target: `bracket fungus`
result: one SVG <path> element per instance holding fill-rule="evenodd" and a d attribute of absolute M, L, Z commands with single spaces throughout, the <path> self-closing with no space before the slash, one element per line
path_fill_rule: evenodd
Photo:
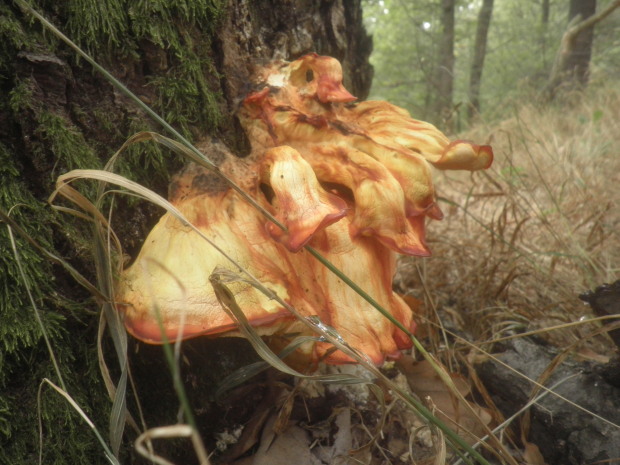
<path fill-rule="evenodd" d="M 213 142 L 204 142 L 203 152 L 221 154 L 220 171 L 227 175 L 286 227 L 284 231 L 268 220 L 215 175 L 192 164 L 172 182 L 170 200 L 200 232 L 304 316 L 317 316 L 326 325 L 333 327 L 349 345 L 366 354 L 376 364 L 399 356 L 400 350 L 411 347 L 410 338 L 302 248 L 310 244 L 370 295 L 408 329 L 414 330 L 412 310 L 391 289 L 397 254 L 428 256 L 430 252 L 425 241 L 425 218 L 441 219 L 431 175 L 431 165 L 439 169 L 479 170 L 489 167 L 493 158 L 492 148 L 461 140 L 451 142 L 432 124 L 412 119 L 406 111 L 388 103 L 377 101 L 354 103 L 355 98 L 342 85 L 342 67 L 336 59 L 310 54 L 292 62 L 277 61 L 260 69 L 256 78 L 257 90 L 246 97 L 238 114 L 251 142 L 252 154 L 241 160 Z M 162 336 L 154 312 L 157 307 L 168 338 L 221 334 L 238 335 L 235 323 L 220 306 L 208 278 L 217 265 L 230 267 L 230 262 L 195 231 L 167 212 L 152 230 L 133 264 L 123 271 L 115 297 L 129 332 L 146 343 L 162 343 Z M 258 335 L 279 335 L 307 329 L 282 306 L 247 283 L 235 283 L 229 288 Z M 317 343 L 307 351 L 312 360 L 335 364 L 352 362 L 348 356 L 324 343 Z"/>

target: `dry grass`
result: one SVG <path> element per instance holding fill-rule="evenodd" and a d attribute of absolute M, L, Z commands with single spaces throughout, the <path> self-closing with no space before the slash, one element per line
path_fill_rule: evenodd
<path fill-rule="evenodd" d="M 581 292 L 618 278 L 620 258 L 620 209 L 620 149 L 616 140 L 620 132 L 620 89 L 604 88 L 585 95 L 578 95 L 565 105 L 542 108 L 529 104 L 517 109 L 513 118 L 493 127 L 480 126 L 463 137 L 481 141 L 488 140 L 494 147 L 495 161 L 491 169 L 484 173 L 441 173 L 436 180 L 446 219 L 429 225 L 429 238 L 433 256 L 423 261 L 404 258 L 401 263 L 398 283 L 402 289 L 421 297 L 420 287 L 425 283 L 444 318 L 479 341 L 500 337 L 513 330 L 531 330 L 574 321 L 590 315 L 588 307 L 577 298 Z M 553 342 L 563 345 L 575 340 L 592 328 L 579 327 L 547 334 Z"/>

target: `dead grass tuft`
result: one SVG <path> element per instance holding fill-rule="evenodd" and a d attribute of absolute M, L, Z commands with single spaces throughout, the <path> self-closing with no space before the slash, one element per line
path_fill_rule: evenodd
<path fill-rule="evenodd" d="M 532 330 L 575 321 L 584 316 L 590 316 L 590 310 L 577 297 L 581 292 L 618 278 L 620 258 L 620 208 L 620 148 L 616 140 L 620 132 L 620 89 L 603 88 L 573 99 L 571 103 L 542 109 L 530 103 L 516 110 L 513 118 L 493 127 L 477 126 L 466 138 L 489 141 L 494 147 L 495 161 L 490 171 L 479 173 L 440 173 L 436 181 L 446 218 L 428 225 L 433 257 L 423 260 L 411 258 L 401 259 L 397 282 L 402 290 L 423 298 L 422 286 L 429 288 L 444 323 L 465 331 L 476 341 L 495 339 L 519 330 Z M 578 339 L 594 328 L 579 325 L 565 330 L 551 332 L 545 336 L 558 345 L 566 345 Z"/>

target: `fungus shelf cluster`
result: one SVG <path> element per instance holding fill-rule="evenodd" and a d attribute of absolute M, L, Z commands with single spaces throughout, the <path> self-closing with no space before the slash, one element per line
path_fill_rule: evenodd
<path fill-rule="evenodd" d="M 368 293 L 408 329 L 415 327 L 411 310 L 391 289 L 397 254 L 430 256 L 425 240 L 425 218 L 442 219 L 431 177 L 431 165 L 439 169 L 476 170 L 488 168 L 493 160 L 492 148 L 461 140 L 451 142 L 431 124 L 412 119 L 406 111 L 387 102 L 373 101 L 354 103 L 356 99 L 342 86 L 342 69 L 337 59 L 311 54 L 292 62 L 277 61 L 261 68 L 256 77 L 258 90 L 244 99 L 239 116 L 251 142 L 252 154 L 244 159 L 234 157 L 223 148 L 212 144 L 205 146 L 206 153 L 219 152 L 219 167 L 286 227 L 286 232 L 266 219 L 236 193 L 205 170 L 191 165 L 178 175 L 171 186 L 170 200 L 196 227 L 280 297 L 305 316 L 317 315 L 324 324 L 334 327 L 347 342 L 378 364 L 411 346 L 409 338 L 303 249 L 310 244 Z M 162 343 L 162 337 L 153 310 L 157 304 L 168 337 L 175 339 L 182 323 L 182 337 L 235 333 L 236 325 L 219 305 L 208 279 L 216 266 L 231 267 L 225 258 L 190 228 L 166 213 L 148 236 L 136 261 L 121 274 L 116 299 L 129 333 L 146 342 Z M 277 302 L 270 300 L 247 283 L 235 283 L 230 287 L 238 304 L 261 336 L 304 331 L 304 326 Z M 328 343 L 318 343 L 308 349 L 310 358 L 335 364 L 353 361 L 341 351 L 331 351 Z"/>

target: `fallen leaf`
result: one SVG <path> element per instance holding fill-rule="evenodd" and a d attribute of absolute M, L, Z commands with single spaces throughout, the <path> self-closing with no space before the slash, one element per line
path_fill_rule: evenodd
<path fill-rule="evenodd" d="M 471 393 L 471 385 L 463 376 L 456 374 L 449 374 L 457 392 L 453 392 L 453 388 L 447 386 L 427 361 L 416 362 L 409 356 L 405 356 L 396 363 L 406 377 L 413 392 L 422 400 L 430 397 L 435 408 L 437 417 L 445 422 L 471 444 L 485 434 L 485 426 L 491 422 L 491 415 L 486 409 L 473 403 L 459 399 L 457 391 L 463 398 Z"/>
<path fill-rule="evenodd" d="M 310 452 L 311 440 L 309 436 L 305 430 L 296 425 L 291 425 L 277 436 L 274 430 L 278 415 L 274 414 L 269 418 L 262 435 L 259 448 L 254 456 L 253 465 L 289 465 L 293 464 L 314 465 L 323 465 L 321 461 Z"/>
<path fill-rule="evenodd" d="M 526 441 L 524 444 L 524 449 L 523 458 L 526 464 L 527 465 L 547 465 L 538 447 L 534 444 Z"/>

